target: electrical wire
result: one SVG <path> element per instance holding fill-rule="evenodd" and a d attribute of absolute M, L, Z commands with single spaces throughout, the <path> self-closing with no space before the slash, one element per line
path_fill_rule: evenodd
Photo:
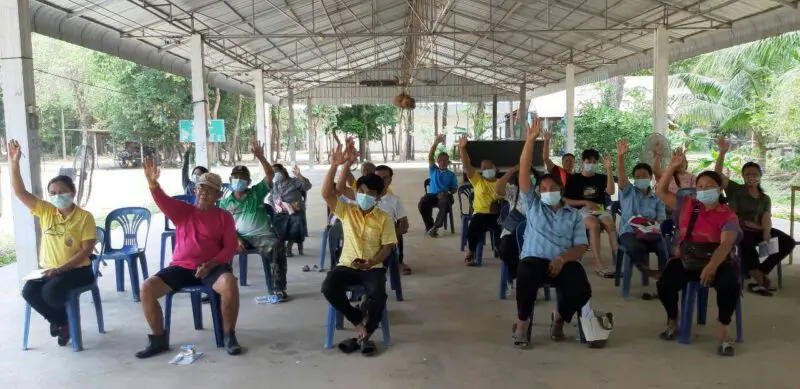
<path fill-rule="evenodd" d="M 93 84 L 78 80 L 65 76 L 49 72 L 44 70 L 38 69 L 34 69 L 35 71 L 52 76 L 66 80 L 86 85 L 92 87 L 105 90 L 111 92 L 122 94 L 122 95 L 135 96 L 134 94 L 128 93 L 122 91 L 109 88 Z"/>

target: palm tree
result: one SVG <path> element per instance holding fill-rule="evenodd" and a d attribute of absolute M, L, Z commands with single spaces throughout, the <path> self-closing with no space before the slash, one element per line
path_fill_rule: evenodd
<path fill-rule="evenodd" d="M 800 33 L 795 32 L 722 50 L 702 56 L 690 72 L 673 75 L 672 86 L 687 88 L 692 94 L 688 96 L 679 96 L 676 106 L 678 120 L 694 126 L 700 126 L 715 130 L 723 134 L 753 135 L 759 163 L 765 166 L 768 143 L 772 137 L 768 108 L 768 103 L 775 95 L 781 80 L 788 75 L 800 72 L 800 57 L 797 52 L 800 47 Z"/>

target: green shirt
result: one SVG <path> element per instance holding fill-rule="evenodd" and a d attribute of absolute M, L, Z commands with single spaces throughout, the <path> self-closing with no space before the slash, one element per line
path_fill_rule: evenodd
<path fill-rule="evenodd" d="M 238 235 L 244 238 L 274 234 L 270 218 L 266 211 L 264 201 L 265 197 L 269 194 L 271 187 L 262 179 L 259 183 L 246 190 L 243 197 L 238 198 L 232 193 L 220 202 L 220 207 L 231 213 L 235 221 L 236 230 Z"/>
<path fill-rule="evenodd" d="M 757 198 L 750 195 L 746 186 L 730 180 L 725 192 L 729 199 L 729 206 L 737 215 L 741 222 L 753 222 L 761 225 L 761 219 L 766 212 L 771 212 L 771 200 L 769 196 L 763 193 Z"/>

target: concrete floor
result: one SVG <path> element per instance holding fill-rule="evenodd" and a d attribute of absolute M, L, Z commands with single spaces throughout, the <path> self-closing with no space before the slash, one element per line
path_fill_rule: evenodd
<path fill-rule="evenodd" d="M 301 273 L 301 265 L 317 263 L 325 208 L 318 194 L 323 168 L 308 173 L 315 185 L 310 198 L 309 238 L 306 244 L 306 256 L 289 259 L 289 290 L 294 300 L 283 305 L 256 305 L 254 298 L 265 293 L 260 261 L 251 259 L 248 287 L 241 288 L 242 304 L 237 331 L 241 343 L 248 348 L 246 355 L 231 358 L 215 346 L 211 330 L 193 331 L 188 297 L 175 297 L 172 342 L 173 350 L 186 343 L 194 343 L 206 355 L 192 366 L 174 366 L 167 363 L 174 353 L 142 361 L 132 355 L 145 344 L 147 329 L 138 305 L 132 302 L 130 292 L 116 293 L 111 267 L 100 281 L 107 334 L 98 334 L 92 305 L 87 294 L 82 300 L 84 352 L 74 353 L 67 347 L 61 348 L 48 336 L 45 321 L 34 314 L 29 351 L 20 351 L 23 303 L 16 290 L 16 266 L 0 269 L 0 284 L 6 285 L 6 293 L 0 294 L 0 309 L 7 319 L 0 322 L 0 368 L 4 388 L 167 388 L 180 387 L 221 388 L 293 387 L 300 388 L 464 388 L 517 387 L 550 388 L 694 388 L 720 386 L 728 388 L 798 388 L 792 369 L 798 360 L 800 317 L 796 313 L 800 303 L 800 273 L 796 267 L 785 267 L 785 288 L 772 299 L 745 294 L 743 302 L 746 343 L 737 346 L 737 357 L 722 360 L 714 354 L 713 327 L 696 329 L 693 345 L 661 342 L 657 337 L 664 324 L 664 314 L 659 302 L 621 298 L 612 281 L 592 277 L 594 308 L 614 312 L 617 326 L 606 349 L 592 350 L 573 340 L 554 345 L 546 335 L 551 303 L 541 303 L 536 309 L 533 348 L 522 352 L 510 346 L 510 328 L 515 316 L 515 300 L 497 301 L 500 261 L 487 259 L 483 268 L 462 267 L 462 253 L 458 251 L 458 235 L 445 234 L 437 240 L 424 237 L 415 204 L 421 193 L 425 170 L 397 168 L 393 188 L 404 200 L 412 225 L 405 244 L 407 263 L 413 267 L 415 274 L 403 277 L 404 302 L 398 303 L 391 296 L 389 306 L 393 345 L 373 359 L 341 355 L 338 351 L 322 349 L 326 306 L 319 289 L 325 273 Z M 161 215 L 155 216 L 148 249 L 150 270 L 157 269 Z M 717 314 L 712 302 L 709 312 L 710 323 Z M 636 285 L 632 292 L 637 297 L 645 288 Z M 210 315 L 206 307 L 205 324 L 210 327 Z M 337 341 L 351 333 L 337 332 Z M 142 181 L 141 196 L 148 196 Z"/>

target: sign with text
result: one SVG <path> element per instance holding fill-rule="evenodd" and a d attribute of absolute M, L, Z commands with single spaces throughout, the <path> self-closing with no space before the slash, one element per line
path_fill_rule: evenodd
<path fill-rule="evenodd" d="M 221 119 L 217 120 L 211 120 L 208 124 L 209 133 L 208 142 L 223 143 L 226 141 L 225 132 L 225 121 Z M 179 120 L 179 142 L 193 142 L 193 120 Z"/>

